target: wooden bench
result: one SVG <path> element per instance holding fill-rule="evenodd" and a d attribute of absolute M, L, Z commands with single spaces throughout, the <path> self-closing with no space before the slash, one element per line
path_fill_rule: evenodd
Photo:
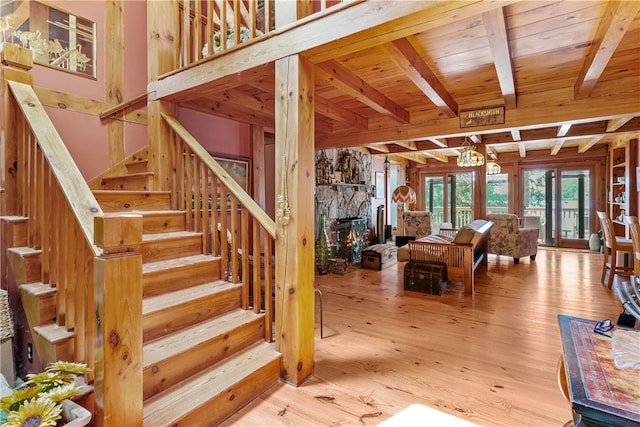
<path fill-rule="evenodd" d="M 436 239 L 428 236 L 408 243 L 410 262 L 422 262 L 426 263 L 441 262 L 446 264 L 448 279 L 453 282 L 460 281 L 464 283 L 464 292 L 473 294 L 475 285 L 475 271 L 480 264 L 487 265 L 487 250 L 488 234 L 494 222 L 483 220 L 476 220 L 457 231 L 453 239 L 450 243 L 440 236 Z"/>

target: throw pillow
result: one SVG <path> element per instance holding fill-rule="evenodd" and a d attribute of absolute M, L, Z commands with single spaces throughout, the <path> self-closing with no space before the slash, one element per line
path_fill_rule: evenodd
<path fill-rule="evenodd" d="M 452 243 L 459 244 L 470 244 L 475 234 L 475 230 L 468 226 L 463 226 L 457 233 Z"/>

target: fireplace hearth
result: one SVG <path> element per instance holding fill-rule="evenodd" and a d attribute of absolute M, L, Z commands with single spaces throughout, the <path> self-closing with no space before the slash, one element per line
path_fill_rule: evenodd
<path fill-rule="evenodd" d="M 357 263 L 361 261 L 362 257 L 362 253 L 367 244 L 367 219 L 363 218 L 342 218 L 335 220 L 334 228 L 336 237 L 335 246 L 336 257 L 348 260 L 351 263 Z"/>

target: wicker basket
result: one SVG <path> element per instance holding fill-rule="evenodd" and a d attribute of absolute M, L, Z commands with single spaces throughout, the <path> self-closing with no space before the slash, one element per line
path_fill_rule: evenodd
<path fill-rule="evenodd" d="M 0 340 L 4 340 L 10 338 L 14 336 L 14 330 L 13 323 L 9 309 L 8 294 L 6 290 L 0 290 Z"/>

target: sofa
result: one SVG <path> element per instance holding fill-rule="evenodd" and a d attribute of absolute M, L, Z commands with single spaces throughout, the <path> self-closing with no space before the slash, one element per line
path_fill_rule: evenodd
<path fill-rule="evenodd" d="M 512 257 L 515 264 L 519 263 L 520 258 L 529 256 L 532 261 L 536 258 L 538 248 L 539 228 L 528 228 L 520 227 L 519 222 L 519 218 L 514 214 L 491 214 L 486 217 L 494 223 L 489 236 L 488 249 L 488 253 L 498 255 L 503 255 Z"/>
<path fill-rule="evenodd" d="M 458 281 L 463 282 L 465 293 L 473 294 L 475 285 L 475 272 L 478 266 L 487 264 L 487 244 L 489 232 L 494 224 L 490 221 L 477 219 L 457 230 L 450 230 L 442 229 L 440 234 L 424 236 L 417 239 L 398 249 L 398 261 L 409 261 L 409 263 L 419 263 L 432 264 L 445 263 L 448 279 L 454 282 Z"/>

